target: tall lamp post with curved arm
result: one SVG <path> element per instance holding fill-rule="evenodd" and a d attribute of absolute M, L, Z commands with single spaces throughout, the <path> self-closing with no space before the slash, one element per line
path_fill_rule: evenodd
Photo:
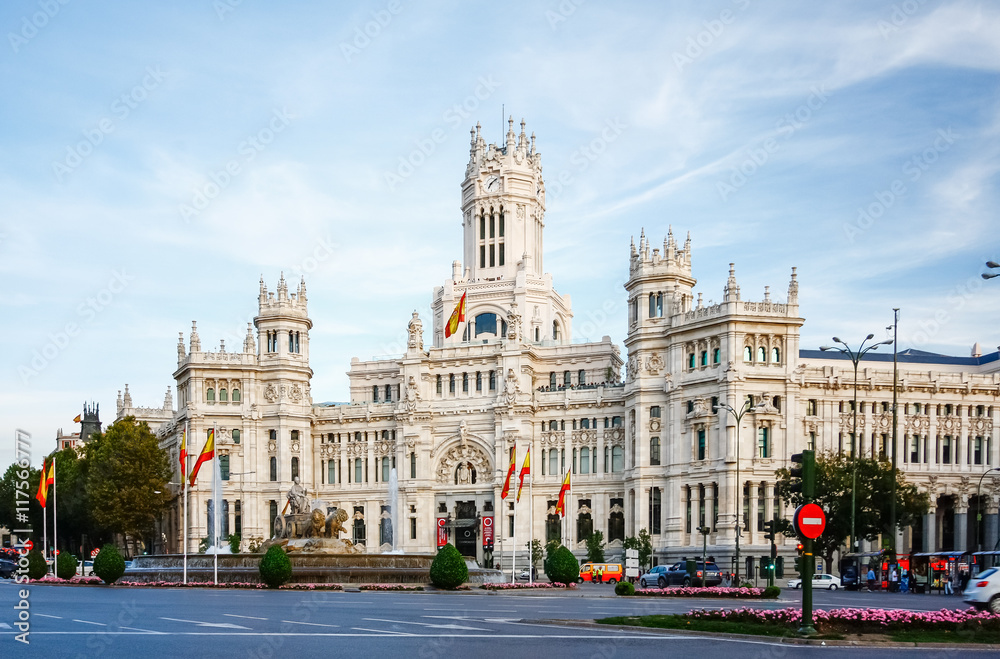
<path fill-rule="evenodd" d="M 854 372 L 854 386 L 852 415 L 853 419 L 853 429 L 851 443 L 852 477 L 851 510 L 851 548 L 853 552 L 857 552 L 856 523 L 856 504 L 857 462 L 856 448 L 857 438 L 858 394 L 858 366 L 864 355 L 882 345 L 890 345 L 894 343 L 892 339 L 870 344 L 866 347 L 866 343 L 875 337 L 870 333 L 861 343 L 857 350 L 853 350 L 843 341 L 837 337 L 833 337 L 833 341 L 843 347 L 831 346 L 821 346 L 820 351 L 836 351 L 847 355 L 853 364 Z"/>
<path fill-rule="evenodd" d="M 740 464 L 740 430 L 742 418 L 755 407 L 748 396 L 739 412 L 730 405 L 725 403 L 718 405 L 719 409 L 724 409 L 736 419 L 736 458 L 735 517 L 735 574 L 736 586 L 739 586 L 740 554 L 741 517 L 740 498 L 742 487 L 739 476 Z"/>

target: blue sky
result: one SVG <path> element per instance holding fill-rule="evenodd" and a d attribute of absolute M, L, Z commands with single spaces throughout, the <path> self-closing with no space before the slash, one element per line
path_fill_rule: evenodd
<path fill-rule="evenodd" d="M 4 91 L 0 140 L 0 254 L 3 360 L 0 463 L 11 462 L 15 427 L 31 432 L 39 455 L 52 449 L 57 428 L 71 429 L 85 399 L 101 403 L 103 421 L 113 420 L 115 394 L 128 382 L 137 405 L 159 405 L 176 364 L 176 335 L 197 319 L 203 345 L 237 348 L 256 309 L 257 281 L 306 276 L 309 293 L 314 401 L 346 400 L 349 359 L 400 353 L 411 310 L 427 314 L 432 288 L 444 281 L 461 252 L 459 185 L 468 159 L 468 129 L 480 121 L 487 141 L 502 140 L 502 108 L 536 134 L 548 186 L 545 269 L 573 300 L 575 339 L 625 338 L 624 290 L 630 237 L 692 233 L 694 273 L 706 301 L 719 299 L 732 261 L 745 299 L 784 298 L 792 265 L 799 269 L 803 348 L 883 330 L 901 307 L 900 345 L 964 356 L 978 340 L 988 353 L 997 349 L 998 284 L 980 279 L 986 259 L 1000 260 L 997 181 L 1000 164 L 1000 7 L 990 2 L 675 2 L 341 3 L 208 0 L 152 6 L 148 3 L 10 0 L 0 8 L 0 70 Z"/>

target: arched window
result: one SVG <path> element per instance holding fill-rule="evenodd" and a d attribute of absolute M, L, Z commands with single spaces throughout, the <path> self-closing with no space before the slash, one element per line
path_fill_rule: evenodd
<path fill-rule="evenodd" d="M 232 392 L 232 401 L 235 402 L 240 402 L 241 400 L 241 394 L 239 389 L 238 388 L 234 388 Z"/>
<path fill-rule="evenodd" d="M 496 371 L 489 371 L 489 390 L 492 391 L 496 390 Z"/>
<path fill-rule="evenodd" d="M 757 361 L 761 363 L 766 363 L 767 359 L 766 348 L 759 346 L 757 355 L 758 357 Z"/>
<path fill-rule="evenodd" d="M 772 349 L 772 363 L 780 363 L 780 349 L 776 347 Z"/>
<path fill-rule="evenodd" d="M 749 345 L 744 348 L 744 362 L 751 363 L 753 356 L 752 349 Z"/>
<path fill-rule="evenodd" d="M 650 440 L 650 465 L 660 465 L 660 441 L 659 437 L 652 437 Z"/>
<path fill-rule="evenodd" d="M 578 372 L 578 385 L 584 385 L 586 382 L 585 370 L 581 369 Z"/>
<path fill-rule="evenodd" d="M 590 450 L 587 446 L 580 449 L 579 460 L 580 458 L 579 473 L 582 474 L 590 474 Z"/>
<path fill-rule="evenodd" d="M 535 326 L 534 331 L 534 341 L 539 343 L 540 339 L 540 328 Z"/>
<path fill-rule="evenodd" d="M 701 357 L 700 362 L 701 366 L 707 366 L 708 364 L 708 352 L 706 351 L 702 351 L 701 353 Z"/>
<path fill-rule="evenodd" d="M 215 392 L 214 388 L 209 387 L 206 392 L 206 398 L 208 402 L 214 402 L 215 400 Z"/>
<path fill-rule="evenodd" d="M 619 472 L 623 471 L 624 461 L 624 451 L 622 446 L 614 446 L 612 450 L 612 472 Z"/>
<path fill-rule="evenodd" d="M 715 348 L 713 351 L 713 364 L 719 364 L 720 362 L 721 352 L 719 348 Z"/>
<path fill-rule="evenodd" d="M 373 385 L 372 387 L 373 401 L 377 403 L 379 399 L 379 389 L 378 385 Z"/>
<path fill-rule="evenodd" d="M 557 385 L 557 377 L 555 372 L 551 372 L 549 378 L 549 386 L 551 389 L 555 389 Z"/>
<path fill-rule="evenodd" d="M 572 379 L 571 372 L 567 370 L 568 371 L 564 371 L 563 382 L 563 386 L 570 387 L 572 383 Z"/>
<path fill-rule="evenodd" d="M 554 320 L 552 324 L 552 340 L 557 341 L 561 339 L 561 334 L 560 327 L 558 321 Z"/>
<path fill-rule="evenodd" d="M 236 445 L 240 443 L 241 435 L 241 431 L 238 429 L 234 429 L 232 432 L 232 437 L 233 441 Z"/>
<path fill-rule="evenodd" d="M 277 481 L 277 468 L 276 457 L 271 456 L 269 462 L 269 481 L 273 482 Z"/>
<path fill-rule="evenodd" d="M 221 388 L 219 392 L 219 401 L 222 402 L 228 402 L 228 393 L 227 389 L 223 388 Z"/>

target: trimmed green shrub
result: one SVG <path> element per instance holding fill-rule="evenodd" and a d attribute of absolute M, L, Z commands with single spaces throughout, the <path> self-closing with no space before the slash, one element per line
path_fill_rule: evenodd
<path fill-rule="evenodd" d="M 623 581 L 618 583 L 615 587 L 615 591 L 616 595 L 621 596 L 630 596 L 635 594 L 635 588 L 633 584 L 627 581 Z"/>
<path fill-rule="evenodd" d="M 764 590 L 761 597 L 770 599 L 777 598 L 781 595 L 781 589 L 776 586 L 767 586 Z"/>
<path fill-rule="evenodd" d="M 62 579 L 69 580 L 76 576 L 78 562 L 76 558 L 70 554 L 63 552 L 57 557 L 56 568 L 57 576 Z"/>
<path fill-rule="evenodd" d="M 110 585 L 122 577 L 125 571 L 125 561 L 114 544 L 105 544 L 101 549 L 95 558 L 93 564 L 93 573 L 97 575 L 101 580 Z"/>
<path fill-rule="evenodd" d="M 28 555 L 28 570 L 27 570 L 29 578 L 34 580 L 43 578 L 49 569 L 44 558 L 38 550 L 31 550 Z"/>
<path fill-rule="evenodd" d="M 262 580 L 271 588 L 277 588 L 289 581 L 292 575 L 292 567 L 291 562 L 282 546 L 278 545 L 272 545 L 261 559 L 259 566 L 259 572 Z"/>
<path fill-rule="evenodd" d="M 544 568 L 545 572 L 550 581 L 567 585 L 579 581 L 580 571 L 579 563 L 570 550 L 564 546 L 559 546 L 554 550 L 549 558 L 545 561 Z"/>
<path fill-rule="evenodd" d="M 227 539 L 230 549 L 232 554 L 236 554 L 240 553 L 241 536 L 237 534 L 230 534 Z"/>
<path fill-rule="evenodd" d="M 431 582 L 435 587 L 445 589 L 454 589 L 466 582 L 468 578 L 468 569 L 464 559 L 459 552 L 452 544 L 448 543 L 439 550 L 432 563 L 430 570 L 430 576 Z"/>

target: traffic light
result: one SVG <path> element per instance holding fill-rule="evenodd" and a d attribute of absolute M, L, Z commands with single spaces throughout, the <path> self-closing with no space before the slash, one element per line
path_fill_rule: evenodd
<path fill-rule="evenodd" d="M 763 528 L 765 532 L 764 538 L 773 545 L 776 539 L 776 533 L 775 524 L 774 520 L 770 520 L 763 523 Z"/>
<path fill-rule="evenodd" d="M 789 489 L 790 492 L 801 492 L 805 501 L 809 502 L 814 498 L 815 486 L 815 455 L 814 451 L 806 450 L 801 453 L 793 454 L 790 459 L 793 465 L 790 470 L 791 482 Z"/>

